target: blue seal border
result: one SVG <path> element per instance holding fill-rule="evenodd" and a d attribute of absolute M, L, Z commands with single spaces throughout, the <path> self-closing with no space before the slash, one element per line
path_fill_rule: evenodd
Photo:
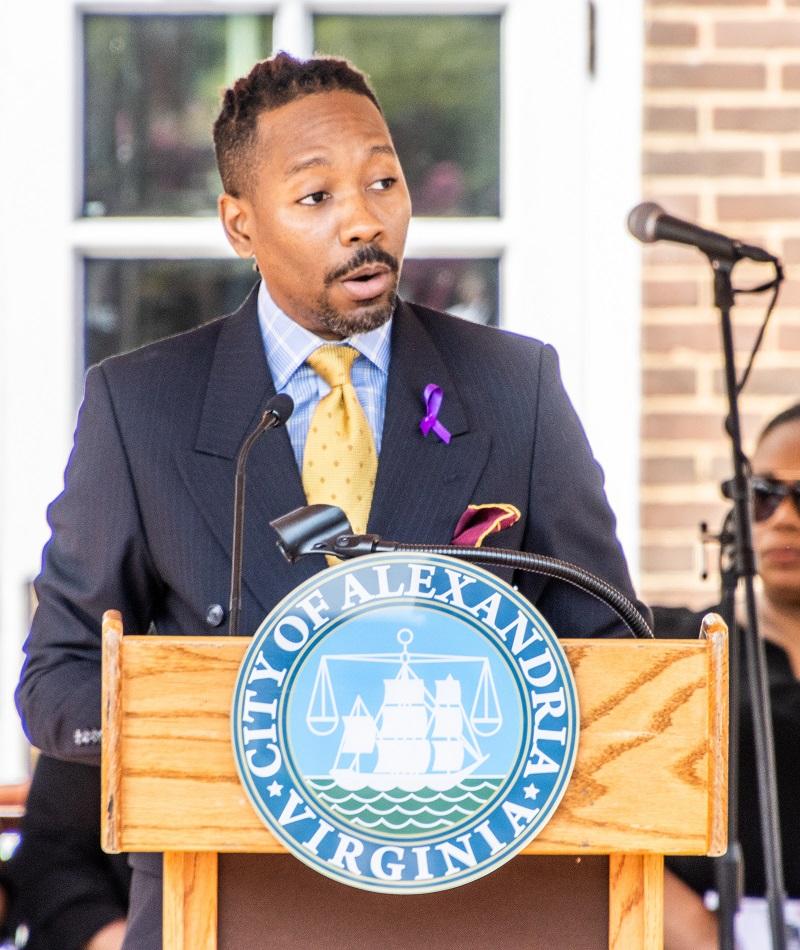
<path fill-rule="evenodd" d="M 372 556 L 341 564 L 312 576 L 281 600 L 259 626 L 241 663 L 232 699 L 231 729 L 234 758 L 242 786 L 260 819 L 285 848 L 302 862 L 330 879 L 378 893 L 430 893 L 462 885 L 490 873 L 520 852 L 542 831 L 558 806 L 567 788 L 577 754 L 579 718 L 578 699 L 571 670 L 556 635 L 536 608 L 516 591 L 495 575 L 480 567 L 441 555 L 394 553 Z M 558 778 L 536 820 L 498 852 L 476 865 L 428 882 L 367 878 L 333 868 L 329 862 L 318 859 L 280 826 L 264 803 L 264 796 L 255 785 L 244 760 L 240 735 L 244 690 L 255 661 L 280 618 L 303 599 L 303 595 L 346 574 L 397 561 L 451 569 L 474 576 L 515 606 L 541 635 L 549 647 L 565 692 L 567 712 L 567 738 Z M 448 838 L 468 825 L 474 828 L 499 801 L 519 790 L 519 759 L 525 762 L 525 741 L 513 771 L 514 777 L 475 815 L 437 837 L 424 838 L 421 843 L 426 846 Z M 295 656 L 287 670 L 287 677 L 295 678 L 305 656 L 318 645 L 319 640 L 353 614 L 349 611 L 341 613 L 321 626 Z M 291 780 L 312 799 L 306 785 L 293 766 L 290 746 L 281 730 L 284 722 L 289 679 L 282 688 L 279 713 L 276 719 L 279 738 Z M 399 848 L 410 849 L 417 843 L 412 839 L 371 836 L 337 819 L 335 823 L 347 833 L 385 846 L 390 841 Z M 501 654 L 510 652 L 507 646 L 484 624 L 472 616 L 475 625 Z M 404 597 L 401 602 L 426 607 L 433 606 L 428 599 Z M 530 707 L 523 734 L 529 742 L 534 712 Z M 520 675 L 515 661 L 511 665 L 517 679 Z M 467 622 L 468 617 L 460 611 L 459 618 Z M 323 810 L 314 798 L 314 807 Z"/>

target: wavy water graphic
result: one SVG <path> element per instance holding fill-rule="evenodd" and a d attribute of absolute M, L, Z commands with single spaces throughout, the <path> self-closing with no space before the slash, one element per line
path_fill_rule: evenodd
<path fill-rule="evenodd" d="M 503 781 L 502 777 L 471 777 L 445 792 L 424 788 L 414 792 L 398 789 L 382 791 L 366 788 L 356 792 L 342 788 L 330 777 L 305 779 L 320 800 L 333 812 L 352 824 L 377 833 L 405 836 L 420 836 L 440 832 L 460 823 L 483 807 L 495 794 Z"/>

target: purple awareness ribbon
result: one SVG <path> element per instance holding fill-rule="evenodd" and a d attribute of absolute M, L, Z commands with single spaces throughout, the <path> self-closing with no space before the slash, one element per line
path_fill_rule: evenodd
<path fill-rule="evenodd" d="M 438 385 L 428 384 L 424 391 L 424 398 L 426 406 L 426 414 L 419 423 L 419 427 L 424 437 L 432 430 L 443 443 L 450 444 L 451 435 L 447 428 L 437 419 L 443 399 L 443 391 Z"/>

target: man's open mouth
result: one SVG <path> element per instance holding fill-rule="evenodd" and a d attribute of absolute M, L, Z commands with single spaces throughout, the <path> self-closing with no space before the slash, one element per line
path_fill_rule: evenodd
<path fill-rule="evenodd" d="M 366 265 L 351 272 L 344 277 L 343 280 L 349 280 L 366 281 L 380 274 L 389 272 L 389 268 L 384 264 L 376 264 Z"/>
<path fill-rule="evenodd" d="M 355 301 L 361 302 L 373 299 L 382 295 L 392 287 L 394 279 L 393 273 L 386 265 L 378 264 L 371 264 L 353 271 L 341 280 L 341 284 L 347 294 Z"/>

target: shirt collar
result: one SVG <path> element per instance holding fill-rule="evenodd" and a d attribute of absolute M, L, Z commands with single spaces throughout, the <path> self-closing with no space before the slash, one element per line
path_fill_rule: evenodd
<path fill-rule="evenodd" d="M 316 335 L 293 320 L 278 307 L 271 297 L 265 283 L 262 278 L 258 292 L 258 318 L 266 356 L 276 390 L 281 392 L 296 371 L 318 347 L 332 342 Z M 377 329 L 354 335 L 340 342 L 352 346 L 384 373 L 388 374 L 390 357 L 391 319 Z"/>

